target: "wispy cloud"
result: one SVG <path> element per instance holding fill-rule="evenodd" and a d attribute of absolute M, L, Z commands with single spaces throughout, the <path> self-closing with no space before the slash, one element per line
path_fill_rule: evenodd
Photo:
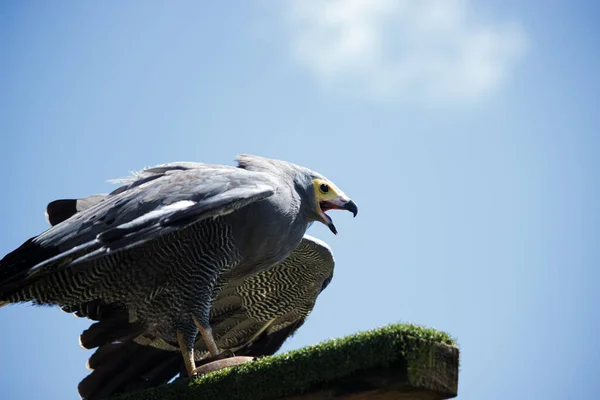
<path fill-rule="evenodd" d="M 509 77 L 526 51 L 527 38 L 519 23 L 478 18 L 467 0 L 289 0 L 287 4 L 293 56 L 323 84 L 336 89 L 350 88 L 373 97 L 433 101 L 477 100 L 493 92 Z"/>

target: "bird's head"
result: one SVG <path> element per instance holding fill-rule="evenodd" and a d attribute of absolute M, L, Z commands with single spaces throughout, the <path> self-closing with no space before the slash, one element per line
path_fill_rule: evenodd
<path fill-rule="evenodd" d="M 332 219 L 326 212 L 330 210 L 346 210 L 352 212 L 355 218 L 358 212 L 357 204 L 347 196 L 332 182 L 323 177 L 313 177 L 312 182 L 312 190 L 314 194 L 314 202 L 313 207 L 314 219 L 323 223 L 336 235 L 337 231 Z"/>
<path fill-rule="evenodd" d="M 267 172 L 291 181 L 302 199 L 304 211 L 310 222 L 319 221 L 326 225 L 336 235 L 337 231 L 330 216 L 325 213 L 335 209 L 351 211 L 355 217 L 358 212 L 357 205 L 334 184 L 329 180 L 320 174 L 304 167 L 299 166 L 289 162 L 245 154 L 238 156 L 238 167 L 254 171 Z"/>

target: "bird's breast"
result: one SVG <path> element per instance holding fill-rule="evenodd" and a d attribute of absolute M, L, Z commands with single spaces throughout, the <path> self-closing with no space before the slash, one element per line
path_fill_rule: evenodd
<path fill-rule="evenodd" d="M 307 223 L 301 220 L 298 213 L 282 207 L 278 207 L 267 201 L 260 201 L 228 215 L 229 223 L 234 227 L 233 236 L 242 258 L 239 267 L 235 269 L 241 274 L 256 273 L 281 262 L 298 246 L 307 228 Z"/>

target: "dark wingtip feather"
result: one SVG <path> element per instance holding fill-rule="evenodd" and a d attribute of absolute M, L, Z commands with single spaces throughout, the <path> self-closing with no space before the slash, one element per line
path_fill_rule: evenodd
<path fill-rule="evenodd" d="M 123 313 L 100 321 L 93 324 L 81 334 L 79 339 L 81 347 L 87 349 L 91 349 L 117 341 L 123 341 L 137 336 L 143 332 L 145 328 L 142 323 L 129 323 L 127 313 Z"/>
<path fill-rule="evenodd" d="M 130 342 L 115 344 L 100 347 L 94 355 L 96 360 L 89 362 L 94 366 L 95 370 L 82 380 L 77 387 L 82 398 L 89 400 L 100 399 L 120 393 L 124 393 L 156 386 L 167 382 L 178 373 L 181 356 L 178 352 L 164 351 Z"/>
<path fill-rule="evenodd" d="M 46 211 L 46 215 L 49 223 L 53 226 L 64 221 L 72 216 L 77 213 L 77 199 L 60 199 L 50 202 L 47 206 Z"/>
<path fill-rule="evenodd" d="M 46 216 L 50 225 L 54 226 L 68 219 L 77 213 L 93 206 L 103 200 L 107 196 L 104 194 L 100 194 L 98 195 L 94 195 L 78 199 L 61 199 L 50 202 L 46 209 Z"/>

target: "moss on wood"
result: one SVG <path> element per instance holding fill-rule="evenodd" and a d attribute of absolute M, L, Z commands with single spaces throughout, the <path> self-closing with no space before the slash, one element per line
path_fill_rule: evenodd
<path fill-rule="evenodd" d="M 385 370 L 393 372 L 397 378 L 394 388 L 402 387 L 414 390 L 419 388 L 440 393 L 441 399 L 456 396 L 458 373 L 458 352 L 455 341 L 446 333 L 411 324 L 395 324 L 318 344 L 270 357 L 265 357 L 243 365 L 215 372 L 190 380 L 182 380 L 145 391 L 114 397 L 119 400 L 141 400 L 200 399 L 205 400 L 228 399 L 235 400 L 274 399 L 290 396 L 297 396 L 308 392 L 336 387 L 339 392 L 341 382 L 350 382 L 348 378 L 378 374 Z"/>

